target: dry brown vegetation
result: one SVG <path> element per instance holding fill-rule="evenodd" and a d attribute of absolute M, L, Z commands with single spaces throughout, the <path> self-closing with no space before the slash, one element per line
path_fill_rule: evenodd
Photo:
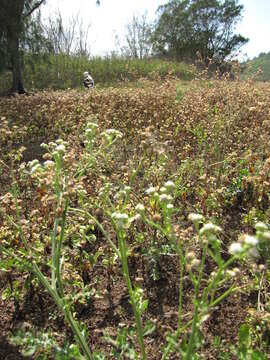
<path fill-rule="evenodd" d="M 194 81 L 188 89 L 182 90 L 179 81 L 169 79 L 162 83 L 145 82 L 142 87 L 110 88 L 88 92 L 74 91 L 42 92 L 34 95 L 0 99 L 1 130 L 0 135 L 1 196 L 2 206 L 0 242 L 18 255 L 23 247 L 20 233 L 12 228 L 6 214 L 16 221 L 15 198 L 11 195 L 12 183 L 17 187 L 21 220 L 26 238 L 33 250 L 32 255 L 22 254 L 36 260 L 45 274 L 50 274 L 49 258 L 51 254 L 50 235 L 56 217 L 64 211 L 64 200 L 59 202 L 52 185 L 53 177 L 50 168 L 42 175 L 22 176 L 22 164 L 37 159 L 42 163 L 49 158 L 40 144 L 61 138 L 67 142 L 64 159 L 66 187 L 63 198 L 67 199 L 72 207 L 84 208 L 80 192 L 84 190 L 85 207 L 103 226 L 116 244 L 116 230 L 111 226 L 110 210 L 100 194 L 110 182 L 109 197 L 118 211 L 123 205 L 119 191 L 132 183 L 130 196 L 124 210 L 134 215 L 136 203 L 144 204 L 151 222 L 162 224 L 162 210 L 155 204 L 150 204 L 145 192 L 150 185 L 159 188 L 169 179 L 175 183 L 174 199 L 173 230 L 187 253 L 193 252 L 200 259 L 201 253 L 197 234 L 188 218 L 189 213 L 200 213 L 207 219 L 222 227 L 223 231 L 220 236 L 223 259 L 229 258 L 228 247 L 243 233 L 254 234 L 254 224 L 260 220 L 269 225 L 270 177 L 270 84 L 234 81 Z M 102 337 L 106 332 L 114 339 L 119 327 L 132 327 L 134 320 L 119 262 L 113 260 L 113 251 L 96 225 L 82 216 L 69 214 L 65 239 L 65 259 L 63 275 L 67 295 L 72 299 L 77 318 L 88 327 L 90 348 L 102 349 L 108 355 L 114 346 Z M 269 328 L 269 247 L 263 247 L 255 261 L 247 260 L 236 261 L 232 264 L 241 271 L 237 276 L 227 279 L 218 289 L 219 295 L 236 283 L 238 291 L 232 293 L 208 314 L 208 318 L 201 326 L 204 341 L 196 355 L 206 359 L 234 359 L 237 352 L 228 346 L 236 343 L 239 329 L 242 324 L 249 324 L 252 337 L 250 348 L 266 354 L 269 350 L 268 332 Z M 149 304 L 142 320 L 151 319 L 156 325 L 155 331 L 145 339 L 147 359 L 161 359 L 161 349 L 166 343 L 166 335 L 177 327 L 179 269 L 177 257 L 166 254 L 167 239 L 148 224 L 140 222 L 129 227 L 127 234 L 129 250 L 128 261 L 132 282 L 140 281 Z M 0 289 L 2 296 L 0 302 L 2 337 L 6 339 L 16 329 L 27 326 L 41 332 L 52 331 L 61 345 L 66 337 L 72 342 L 72 335 L 48 294 L 27 272 L 11 261 L 8 269 L 6 256 L 3 256 Z M 108 157 L 98 152 L 90 169 L 78 168 L 84 161 L 85 144 L 82 135 L 88 120 L 97 122 L 100 131 L 113 128 L 122 132 L 122 137 Z M 186 266 L 183 289 L 183 323 L 192 319 L 194 290 Z M 203 278 L 207 279 L 216 268 L 212 258 L 206 257 Z M 96 148 L 104 146 L 104 139 L 97 137 Z M 86 289 L 91 292 L 87 299 L 79 293 Z M 179 358 L 174 352 L 171 359 Z"/>

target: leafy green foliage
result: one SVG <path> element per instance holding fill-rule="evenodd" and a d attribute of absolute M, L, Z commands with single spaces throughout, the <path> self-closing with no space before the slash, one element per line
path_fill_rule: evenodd
<path fill-rule="evenodd" d="M 159 15 L 154 36 L 154 44 L 158 52 L 182 60 L 197 60 L 199 55 L 206 65 L 211 58 L 215 64 L 220 64 L 237 49 L 248 41 L 243 36 L 234 34 L 234 26 L 240 19 L 243 6 L 238 4 L 235 0 L 224 1 L 210 0 L 186 0 L 182 1 L 176 0 L 171 0 L 166 4 L 159 7 Z"/>
<path fill-rule="evenodd" d="M 269 81 L 270 79 L 270 52 L 268 53 L 263 53 L 253 59 L 248 61 L 244 64 L 244 68 L 242 77 L 246 79 L 249 78 L 256 80 L 263 81 Z"/>
<path fill-rule="evenodd" d="M 175 62 L 155 59 L 149 60 L 130 59 L 126 60 L 121 58 L 113 57 L 102 58 L 98 57 L 89 59 L 82 56 L 52 55 L 44 53 L 35 55 L 31 53 L 26 53 L 24 57 L 24 70 L 25 82 L 27 89 L 37 90 L 48 89 L 53 89 L 82 88 L 83 73 L 87 68 L 93 77 L 98 87 L 102 86 L 121 85 L 125 86 L 131 81 L 138 81 L 138 87 L 143 86 L 143 80 L 154 80 L 158 79 L 163 80 L 168 76 L 173 76 L 185 81 L 193 80 L 196 72 L 193 66 Z M 1 85 L 0 91 L 6 90 L 10 84 L 10 73 L 0 73 Z M 142 83 L 140 86 L 140 79 Z"/>

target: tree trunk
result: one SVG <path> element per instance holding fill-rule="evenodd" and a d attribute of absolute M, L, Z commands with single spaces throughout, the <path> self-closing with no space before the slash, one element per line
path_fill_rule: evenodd
<path fill-rule="evenodd" d="M 12 15 L 9 20 L 9 23 L 7 27 L 7 36 L 8 50 L 10 57 L 10 63 L 11 61 L 13 79 L 12 82 L 12 87 L 9 92 L 22 94 L 25 93 L 22 70 L 22 61 L 19 49 L 19 39 L 23 24 L 22 23 L 22 17 L 24 5 L 24 0 L 15 0 L 13 2 Z"/>
<path fill-rule="evenodd" d="M 22 67 L 21 58 L 19 50 L 19 43 L 18 34 L 14 33 L 9 37 L 8 36 L 9 51 L 12 69 L 12 77 L 13 75 L 12 83 L 12 87 L 9 92 L 22 94 L 25 93 L 25 92 L 22 73 Z"/>

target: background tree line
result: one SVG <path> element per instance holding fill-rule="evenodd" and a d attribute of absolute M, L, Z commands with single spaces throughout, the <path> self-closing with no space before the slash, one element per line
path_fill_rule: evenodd
<path fill-rule="evenodd" d="M 239 5 L 237 0 L 171 0 L 159 7 L 156 13 L 156 19 L 152 22 L 148 20 L 147 15 L 134 15 L 131 21 L 127 23 L 123 37 L 116 36 L 117 49 L 113 55 L 125 58 L 139 59 L 152 58 L 162 58 L 193 63 L 199 58 L 201 62 L 207 66 L 211 63 L 214 68 L 222 68 L 225 62 L 239 50 L 248 40 L 239 34 L 235 34 L 235 26 L 241 18 L 244 5 Z M 45 22 L 41 18 L 43 0 L 32 0 L 28 1 L 22 0 L 0 0 L 0 70 L 11 69 L 13 77 L 11 92 L 25 93 L 23 77 L 23 60 L 26 55 L 32 59 L 54 55 L 64 54 L 70 57 L 77 57 L 90 58 L 91 54 L 89 46 L 88 35 L 91 30 L 90 24 L 84 24 L 78 15 L 64 21 L 59 11 L 54 17 Z"/>

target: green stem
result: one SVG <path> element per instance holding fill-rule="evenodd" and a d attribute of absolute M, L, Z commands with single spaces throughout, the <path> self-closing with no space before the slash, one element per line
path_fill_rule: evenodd
<path fill-rule="evenodd" d="M 192 326 L 191 335 L 189 341 L 188 348 L 186 356 L 186 360 L 187 360 L 191 359 L 192 351 L 193 353 L 195 337 L 197 333 L 197 329 L 199 309 L 200 302 L 199 298 L 199 294 L 200 286 L 203 274 L 203 272 L 206 256 L 208 245 L 208 241 L 203 247 L 202 258 L 198 276 L 197 280 L 195 284 L 195 292 L 194 296 L 195 300 L 195 305 L 194 314 L 192 322 Z"/>
<path fill-rule="evenodd" d="M 56 303 L 58 307 L 64 314 L 67 321 L 70 325 L 77 340 L 79 345 L 83 351 L 83 352 L 87 358 L 88 359 L 92 360 L 94 359 L 86 341 L 85 337 L 82 334 L 77 323 L 74 319 L 65 300 L 58 295 L 57 291 L 52 288 L 46 278 L 41 272 L 35 262 L 33 262 L 33 268 L 32 268 L 34 273 L 37 277 L 42 285 L 44 286 Z"/>
<path fill-rule="evenodd" d="M 82 334 L 77 323 L 74 319 L 68 307 L 68 305 L 64 299 L 64 294 L 62 284 L 61 274 L 59 268 L 57 271 L 57 263 L 59 266 L 60 255 L 61 251 L 61 247 L 64 233 L 64 225 L 66 216 L 67 208 L 67 201 L 66 203 L 64 214 L 62 220 L 62 225 L 59 243 L 56 246 L 56 255 L 55 259 L 56 265 L 56 277 L 59 281 L 60 291 L 60 295 L 62 294 L 62 299 L 59 295 L 56 289 L 51 286 L 47 279 L 42 273 L 39 269 L 35 261 L 31 262 L 26 265 L 28 269 L 34 273 L 37 277 L 39 281 L 45 288 L 49 293 L 54 300 L 58 307 L 63 313 L 67 321 L 70 325 L 75 336 L 77 342 L 80 347 L 88 360 L 94 360 L 94 359 L 86 341 L 86 340 Z M 14 224 L 17 229 L 18 229 L 24 245 L 28 252 L 31 253 L 31 250 L 24 235 L 20 222 L 20 216 L 19 209 L 17 201 L 17 197 L 15 195 L 16 208 L 16 212 L 17 218 L 19 225 Z M 21 262 L 20 258 L 14 254 L 10 254 L 15 258 Z M 56 232 L 58 223 L 56 220 L 54 230 Z"/>
<path fill-rule="evenodd" d="M 131 280 L 129 274 L 128 264 L 127 257 L 127 251 L 125 238 L 125 234 L 120 230 L 121 231 L 117 231 L 117 236 L 118 238 L 121 257 L 122 266 L 128 289 L 131 302 L 136 323 L 137 333 L 139 343 L 142 355 L 143 360 L 146 360 L 146 355 L 144 343 L 143 338 L 143 330 L 141 318 L 139 310 L 138 310 L 136 302 L 134 298 L 133 290 Z"/>
<path fill-rule="evenodd" d="M 182 249 L 180 245 L 178 245 L 179 264 L 180 269 L 179 280 L 179 294 L 178 313 L 178 319 L 177 334 L 180 334 L 181 330 L 182 316 L 182 308 L 183 290 L 183 284 L 184 266 L 184 257 L 182 251 Z"/>
<path fill-rule="evenodd" d="M 68 202 L 66 199 L 65 206 L 65 207 L 62 218 L 61 227 L 60 237 L 57 243 L 56 244 L 55 258 L 56 276 L 58 288 L 59 293 L 61 297 L 64 297 L 64 293 L 62 280 L 61 275 L 61 263 L 60 265 L 61 253 L 62 245 L 64 234 L 66 218 L 67 210 L 68 206 Z"/>
<path fill-rule="evenodd" d="M 56 246 L 56 239 L 58 223 L 58 219 L 56 219 L 55 222 L 53 231 L 51 235 L 52 249 L 52 262 L 51 279 L 52 287 L 55 291 L 56 289 Z"/>
<path fill-rule="evenodd" d="M 214 298 L 217 288 L 217 287 L 220 282 L 220 278 L 222 277 L 223 271 L 227 269 L 232 262 L 235 261 L 236 257 L 234 256 L 232 257 L 220 267 L 215 278 L 211 284 L 209 285 L 208 289 L 208 293 L 211 293 L 211 297 L 210 302 L 211 304 L 214 300 Z"/>

